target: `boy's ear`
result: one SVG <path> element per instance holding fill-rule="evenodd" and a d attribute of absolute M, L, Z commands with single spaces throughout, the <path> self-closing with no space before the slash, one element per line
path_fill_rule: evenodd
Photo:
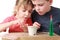
<path fill-rule="evenodd" d="M 54 0 L 49 0 L 50 4 L 51 5 L 53 1 Z"/>

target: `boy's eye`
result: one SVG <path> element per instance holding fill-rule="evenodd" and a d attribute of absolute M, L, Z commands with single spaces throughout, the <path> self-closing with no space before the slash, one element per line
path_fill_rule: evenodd
<path fill-rule="evenodd" d="M 38 6 L 43 6 L 43 4 L 38 4 Z"/>
<path fill-rule="evenodd" d="M 26 10 L 23 10 L 23 12 L 26 12 Z"/>
<path fill-rule="evenodd" d="M 32 13 L 32 11 L 29 11 L 29 13 Z"/>

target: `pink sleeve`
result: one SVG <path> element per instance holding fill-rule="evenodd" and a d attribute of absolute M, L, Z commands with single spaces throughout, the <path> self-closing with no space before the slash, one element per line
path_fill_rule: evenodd
<path fill-rule="evenodd" d="M 1 24 L 8 22 L 10 22 L 10 17 L 7 17 L 7 18 L 3 20 L 4 21 L 0 23 Z M 6 31 L 5 29 L 4 31 Z"/>
<path fill-rule="evenodd" d="M 8 18 L 4 19 L 2 23 L 4 23 L 12 21 L 11 19 L 13 18 L 10 17 L 6 17 Z"/>

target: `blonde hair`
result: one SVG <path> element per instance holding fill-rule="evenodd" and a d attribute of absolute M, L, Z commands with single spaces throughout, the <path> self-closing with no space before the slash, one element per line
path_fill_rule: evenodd
<path fill-rule="evenodd" d="M 17 0 L 16 3 L 14 13 L 15 17 L 16 16 L 18 9 L 19 11 L 20 6 L 22 6 L 22 4 L 25 8 L 27 5 L 27 7 L 31 6 L 33 9 L 34 6 L 31 0 Z"/>

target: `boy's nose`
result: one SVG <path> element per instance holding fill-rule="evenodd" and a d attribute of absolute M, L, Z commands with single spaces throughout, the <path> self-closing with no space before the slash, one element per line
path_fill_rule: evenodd
<path fill-rule="evenodd" d="M 38 5 L 37 7 L 36 5 L 36 10 L 40 11 L 38 10 L 40 10 Z"/>

